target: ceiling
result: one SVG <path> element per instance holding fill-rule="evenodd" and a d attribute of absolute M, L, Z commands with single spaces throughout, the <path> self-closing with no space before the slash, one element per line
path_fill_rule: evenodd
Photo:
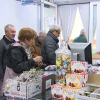
<path fill-rule="evenodd" d="M 57 5 L 64 5 L 64 4 L 77 4 L 77 3 L 88 3 L 92 1 L 100 1 L 100 0 L 53 0 L 55 4 L 57 4 Z M 33 0 L 33 1 L 41 1 L 41 0 Z M 21 0 L 16 0 L 16 1 L 21 1 Z M 43 1 L 43 0 L 42 0 Z M 45 1 L 45 0 L 44 1 Z M 47 1 L 47 0 L 46 0 Z"/>
<path fill-rule="evenodd" d="M 58 5 L 70 4 L 83 3 L 87 3 L 93 1 L 100 1 L 100 0 L 54 0 L 54 3 Z"/>

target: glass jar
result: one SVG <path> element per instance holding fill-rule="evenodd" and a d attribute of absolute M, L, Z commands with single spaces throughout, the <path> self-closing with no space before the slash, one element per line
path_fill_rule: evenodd
<path fill-rule="evenodd" d="M 71 71 L 71 53 L 69 49 L 68 51 L 68 49 L 65 42 L 63 41 L 60 48 L 55 51 L 56 55 L 56 67 L 57 65 L 56 70 L 56 75 L 57 73 L 56 78 L 56 84 L 65 85 L 66 83 L 66 73 L 70 73 Z"/>

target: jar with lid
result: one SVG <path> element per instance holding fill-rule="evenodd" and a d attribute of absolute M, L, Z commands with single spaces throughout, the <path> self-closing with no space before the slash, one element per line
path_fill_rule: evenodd
<path fill-rule="evenodd" d="M 61 48 L 59 48 L 55 51 L 56 55 L 56 67 L 57 65 L 56 70 L 56 84 L 65 85 L 66 83 L 66 73 L 70 73 L 71 71 L 71 54 L 70 50 L 68 50 L 67 46 L 65 42 L 66 41 L 63 41 L 60 47 Z"/>

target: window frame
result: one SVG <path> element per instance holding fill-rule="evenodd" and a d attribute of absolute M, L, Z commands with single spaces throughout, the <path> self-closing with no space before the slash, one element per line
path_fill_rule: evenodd
<path fill-rule="evenodd" d="M 100 12 L 99 14 L 100 6 L 100 1 L 95 1 L 97 2 L 90 2 L 90 24 L 89 37 L 89 42 L 92 43 L 92 52 L 96 52 L 100 51 L 100 26 L 99 28 L 100 24 Z M 97 5 L 97 30 L 96 37 L 97 35 L 96 40 L 96 49 L 93 49 L 93 38 L 94 40 L 93 31 L 93 6 L 96 5 Z"/>

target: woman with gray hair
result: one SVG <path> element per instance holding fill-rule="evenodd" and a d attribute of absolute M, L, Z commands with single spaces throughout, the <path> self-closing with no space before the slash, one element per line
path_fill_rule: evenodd
<path fill-rule="evenodd" d="M 61 26 L 57 25 L 52 25 L 49 29 L 49 31 L 46 37 L 46 39 L 45 37 L 42 43 L 41 50 L 41 54 L 43 58 L 43 63 L 47 65 L 55 65 L 56 63 L 56 57 L 55 50 L 59 49 L 58 48 L 58 43 L 59 41 L 57 37 L 61 36 L 60 35 L 61 30 Z"/>

